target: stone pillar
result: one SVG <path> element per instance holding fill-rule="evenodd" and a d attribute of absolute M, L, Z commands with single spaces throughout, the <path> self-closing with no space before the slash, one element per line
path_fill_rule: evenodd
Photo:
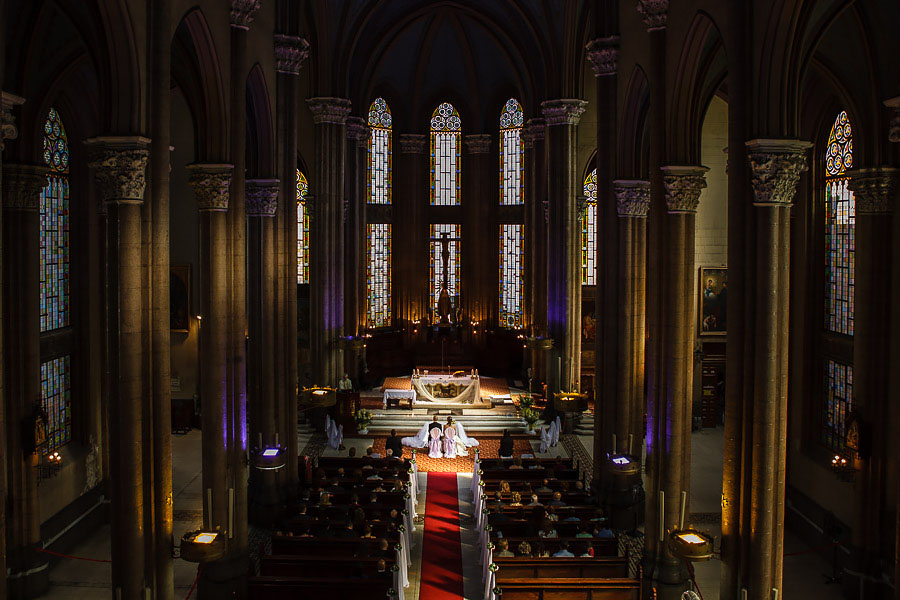
<path fill-rule="evenodd" d="M 285 264 L 285 271 L 279 274 L 279 280 L 283 282 L 283 328 L 282 332 L 284 369 L 283 402 L 286 406 L 283 443 L 287 456 L 284 479 L 288 497 L 293 498 L 297 494 L 299 441 L 296 434 L 298 373 L 297 288 L 297 246 L 298 242 L 296 202 L 297 142 L 297 89 L 300 70 L 309 53 L 309 44 L 305 39 L 290 35 L 275 35 L 277 108 L 276 116 L 278 168 L 281 180 L 281 208 L 276 217 L 276 227 L 280 227 L 283 232 Z"/>
<path fill-rule="evenodd" d="M 543 119 L 529 119 L 523 130 L 522 135 L 524 146 L 525 182 L 525 235 L 526 239 L 525 252 L 525 312 L 529 338 L 547 334 L 547 293 L 546 289 L 547 275 L 547 236 L 546 173 L 544 149 L 545 123 Z M 547 380 L 547 362 L 545 352 L 536 348 L 529 348 L 529 364 L 532 370 L 532 391 L 540 391 L 541 383 Z"/>
<path fill-rule="evenodd" d="M 278 412 L 276 392 L 276 356 L 280 354 L 276 349 L 277 315 L 281 307 L 277 304 L 275 291 L 277 279 L 276 269 L 277 257 L 275 245 L 275 220 L 280 184 L 278 179 L 251 179 L 246 182 L 246 212 L 248 219 L 248 299 L 248 330 L 249 334 L 248 363 L 249 403 L 251 407 L 250 443 L 260 452 L 276 445 Z M 255 523 L 270 524 L 279 517 L 280 500 L 273 471 L 257 472 L 252 474 L 256 487 L 253 505 L 250 511 Z"/>
<path fill-rule="evenodd" d="M 555 341 L 561 361 L 550 365 L 550 391 L 577 389 L 580 378 L 581 336 L 581 287 L 580 226 L 575 199 L 580 193 L 576 161 L 576 127 L 585 109 L 586 102 L 578 99 L 562 99 L 542 102 L 541 109 L 547 125 L 545 150 L 547 173 L 549 208 L 547 310 L 548 333 Z"/>
<path fill-rule="evenodd" d="M 855 193 L 855 235 L 856 243 L 855 264 L 854 355 L 853 359 L 854 377 L 853 402 L 862 430 L 863 446 L 857 458 L 862 480 L 858 486 L 860 506 L 867 507 L 862 517 L 861 538 L 865 553 L 860 568 L 866 576 L 879 577 L 878 560 L 882 549 L 884 502 L 887 471 L 890 459 L 891 416 L 889 409 L 889 370 L 883 368 L 883 361 L 890 356 L 890 332 L 886 324 L 891 322 L 891 283 L 893 243 L 893 214 L 900 170 L 888 167 L 849 171 L 850 189 Z"/>
<path fill-rule="evenodd" d="M 367 144 L 369 131 L 365 121 L 358 117 L 349 117 L 346 124 L 347 138 L 346 154 L 345 191 L 346 204 L 345 213 L 345 242 L 347 261 L 345 268 L 345 289 L 344 316 L 347 335 L 357 335 L 365 328 L 366 318 L 366 298 L 367 257 L 366 234 L 366 190 L 364 186 L 364 177 L 367 167 Z M 359 351 L 346 348 L 344 369 L 355 383 L 359 381 Z"/>
<path fill-rule="evenodd" d="M 10 433 L 7 429 L 12 421 L 7 420 L 7 406 L 5 380 L 6 369 L 5 364 L 5 351 L 6 323 L 0 321 L 0 438 L 0 497 L 0 600 L 7 600 L 7 530 L 11 515 L 8 509 L 7 496 L 8 485 L 7 474 L 7 463 L 10 447 L 8 439 Z M 15 139 L 18 134 L 12 112 L 13 106 L 24 103 L 24 99 L 0 91 L 0 191 L 2 191 L 3 155 L 6 139 Z M 2 202 L 0 202 L 0 290 L 5 289 L 3 283 L 5 261 L 3 257 L 3 217 Z M 0 317 L 4 314 L 5 299 L 0 291 Z"/>
<path fill-rule="evenodd" d="M 490 323 L 497 327 L 497 285 L 499 232 L 497 228 L 497 213 L 498 201 L 496 195 L 496 162 L 491 161 L 491 136 L 487 134 L 463 135 L 463 187 L 461 238 L 461 294 L 463 311 L 469 322 Z M 482 342 L 485 336 L 471 338 L 472 342 Z"/>
<path fill-rule="evenodd" d="M 200 213 L 200 312 L 202 319 L 200 333 L 200 367 L 202 375 L 200 380 L 202 443 L 202 493 L 204 529 L 218 530 L 230 538 L 232 533 L 228 520 L 229 489 L 228 472 L 229 430 L 228 425 L 229 393 L 227 361 L 229 353 L 228 258 L 227 245 L 228 229 L 227 214 L 233 166 L 229 164 L 194 164 L 188 166 L 190 184 L 194 192 Z M 213 564 L 205 566 L 199 592 L 206 598 L 212 598 L 225 578 Z"/>
<path fill-rule="evenodd" d="M 425 195 L 428 189 L 427 172 L 428 136 L 419 134 L 400 134 L 399 139 L 400 154 L 394 162 L 393 197 L 396 213 L 405 216 L 394 224 L 392 246 L 394 250 L 392 260 L 394 301 L 399 309 L 395 312 L 408 329 L 408 334 L 412 335 L 416 327 L 410 323 L 423 318 L 429 311 L 430 303 L 428 285 L 428 230 L 425 213 L 429 201 Z"/>
<path fill-rule="evenodd" d="M 46 186 L 46 168 L 32 165 L 16 165 L 7 163 L 3 168 L 3 304 L 6 308 L 3 324 L 7 405 L 5 438 L 8 455 L 4 455 L 8 471 L 8 507 L 3 516 L 7 520 L 9 597 L 33 597 L 45 592 L 48 586 L 47 558 L 34 550 L 41 545 L 37 473 L 40 455 L 23 435 L 23 422 L 34 422 L 35 411 L 41 409 L 40 341 L 40 193 Z"/>
<path fill-rule="evenodd" d="M 812 144 L 797 140 L 756 139 L 746 142 L 750 167 L 756 217 L 756 271 L 753 283 L 755 315 L 753 370 L 753 395 L 750 399 L 752 425 L 751 434 L 744 445 L 745 480 L 749 481 L 749 489 L 745 489 L 743 501 L 749 501 L 749 527 L 744 531 L 753 532 L 749 541 L 749 599 L 754 600 L 769 600 L 773 587 L 781 592 L 783 548 L 786 448 L 789 291 L 790 209 L 801 173 L 806 167 L 806 151 Z"/>
<path fill-rule="evenodd" d="M 338 340 L 344 333 L 344 224 L 343 220 L 344 192 L 345 124 L 351 109 L 350 100 L 324 97 L 307 99 L 315 126 L 315 177 L 310 183 L 315 190 L 315 199 L 307 205 L 311 210 L 311 280 L 310 291 L 313 368 L 314 384 L 336 386 L 341 375 L 342 353 Z"/>
<path fill-rule="evenodd" d="M 143 407 L 142 371 L 144 356 L 142 323 L 141 250 L 142 240 L 141 209 L 145 188 L 145 172 L 149 155 L 150 139 L 123 136 L 94 138 L 86 141 L 89 159 L 101 198 L 107 205 L 108 372 L 110 466 L 112 583 L 113 597 L 129 600 L 143 600 L 149 582 L 145 580 L 144 482 L 143 447 Z"/>

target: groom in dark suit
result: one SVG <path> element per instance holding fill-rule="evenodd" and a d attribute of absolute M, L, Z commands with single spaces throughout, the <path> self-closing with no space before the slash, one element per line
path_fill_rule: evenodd
<path fill-rule="evenodd" d="M 443 428 L 439 420 L 438 415 L 434 415 L 433 422 L 429 424 L 428 433 L 430 438 L 430 433 L 432 429 L 437 428 L 441 431 L 441 436 L 443 439 Z"/>

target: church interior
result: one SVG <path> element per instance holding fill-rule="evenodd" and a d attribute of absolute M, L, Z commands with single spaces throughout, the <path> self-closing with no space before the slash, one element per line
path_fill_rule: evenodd
<path fill-rule="evenodd" d="M 900 3 L 885 0 L 0 0 L 0 600 L 346 599 L 351 600 L 900 600 L 900 309 L 900 111 Z"/>

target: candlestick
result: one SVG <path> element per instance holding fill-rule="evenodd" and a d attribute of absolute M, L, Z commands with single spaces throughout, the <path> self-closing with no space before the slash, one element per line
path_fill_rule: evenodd
<path fill-rule="evenodd" d="M 659 508 L 659 540 L 660 542 L 664 541 L 665 537 L 665 495 L 664 491 L 659 491 L 659 502 L 658 500 Z"/>
<path fill-rule="evenodd" d="M 679 525 L 679 530 L 684 530 L 685 515 L 686 507 L 686 491 L 682 491 L 681 494 L 680 518 Z"/>

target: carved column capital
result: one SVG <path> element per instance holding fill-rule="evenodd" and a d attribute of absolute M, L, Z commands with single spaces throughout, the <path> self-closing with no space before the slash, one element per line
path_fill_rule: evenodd
<path fill-rule="evenodd" d="M 423 154 L 427 151 L 428 141 L 428 137 L 423 134 L 400 134 L 399 139 L 401 154 Z"/>
<path fill-rule="evenodd" d="M 5 146 L 5 140 L 10 139 L 16 139 L 18 134 L 12 110 L 15 106 L 23 104 L 25 102 L 24 98 L 5 92 L 0 92 L 0 152 L 2 152 Z"/>
<path fill-rule="evenodd" d="M 484 154 L 490 152 L 491 138 L 490 134 L 474 134 L 464 136 L 463 140 L 466 148 L 466 152 L 470 154 Z"/>
<path fill-rule="evenodd" d="M 49 171 L 47 167 L 35 165 L 15 164 L 10 163 L 3 166 L 3 205 L 6 210 L 13 210 L 35 212 L 40 210 L 41 191 L 47 186 L 47 175 Z"/>
<path fill-rule="evenodd" d="M 642 180 L 614 180 L 613 184 L 617 202 L 617 213 L 620 218 L 646 218 L 648 214 L 650 205 L 650 182 Z"/>
<path fill-rule="evenodd" d="M 85 140 L 88 157 L 88 165 L 92 170 L 102 202 L 122 204 L 142 204 L 146 183 L 146 168 L 149 157 L 150 139 L 137 136 L 105 136 Z"/>
<path fill-rule="evenodd" d="M 255 12 L 260 8 L 261 0 L 231 0 L 231 4 L 230 23 L 233 28 L 248 30 L 249 26 L 253 19 Z"/>
<path fill-rule="evenodd" d="M 193 190 L 200 211 L 215 211 L 222 212 L 228 210 L 233 164 L 208 164 L 200 163 L 188 165 L 189 177 L 189 184 Z"/>
<path fill-rule="evenodd" d="M 890 142 L 900 142 L 900 96 L 884 101 L 884 105 L 893 110 L 890 119 L 888 137 Z"/>
<path fill-rule="evenodd" d="M 346 123 L 346 131 L 348 140 L 355 141 L 358 148 L 366 148 L 369 137 L 369 128 L 365 120 L 359 117 L 352 116 L 347 118 Z"/>
<path fill-rule="evenodd" d="M 895 200 L 900 174 L 900 169 L 888 167 L 855 169 L 846 173 L 850 177 L 849 188 L 854 192 L 856 212 L 857 215 L 891 215 L 894 211 Z"/>
<path fill-rule="evenodd" d="M 578 222 L 582 222 L 584 219 L 587 207 L 588 207 L 588 200 L 587 196 L 581 195 L 575 197 L 576 211 L 576 218 Z"/>
<path fill-rule="evenodd" d="M 246 213 L 247 217 L 275 217 L 278 205 L 278 197 L 280 189 L 280 179 L 248 179 L 245 183 Z"/>
<path fill-rule="evenodd" d="M 546 121 L 546 126 L 561 125 L 578 125 L 581 117 L 585 110 L 587 102 L 579 99 L 559 99 L 545 101 L 541 103 L 541 111 Z"/>
<path fill-rule="evenodd" d="M 702 189 L 706 188 L 705 174 L 709 169 L 704 166 L 688 166 L 674 165 L 660 167 L 663 172 L 663 183 L 665 190 L 666 201 L 669 213 L 695 213 L 699 204 L 699 199 Z"/>
<path fill-rule="evenodd" d="M 535 142 L 544 140 L 546 123 L 544 119 L 540 118 L 528 119 L 522 132 L 522 137 L 525 149 L 529 149 L 533 148 Z"/>
<path fill-rule="evenodd" d="M 667 24 L 667 15 L 669 4 L 669 0 L 638 0 L 636 8 L 647 26 L 649 31 L 664 29 Z"/>
<path fill-rule="evenodd" d="M 331 124 L 344 125 L 351 111 L 351 103 L 348 99 L 327 97 L 320 97 L 307 99 L 307 103 L 313 115 L 314 124 L 322 124 L 326 123 Z"/>
<path fill-rule="evenodd" d="M 617 62 L 619 54 L 619 36 L 612 36 L 605 38 L 598 38 L 591 41 L 586 45 L 586 58 L 590 63 L 594 71 L 595 77 L 602 77 L 616 74 L 617 70 Z"/>
<path fill-rule="evenodd" d="M 303 64 L 309 55 L 309 44 L 306 39 L 299 37 L 280 34 L 275 34 L 274 39 L 275 65 L 276 72 L 292 75 L 298 75 L 301 69 Z"/>
<path fill-rule="evenodd" d="M 790 205 L 793 201 L 801 173 L 808 169 L 806 151 L 813 145 L 808 142 L 790 139 L 756 139 L 747 142 L 748 160 L 751 170 L 751 182 L 754 197 L 753 204 L 759 206 Z"/>

